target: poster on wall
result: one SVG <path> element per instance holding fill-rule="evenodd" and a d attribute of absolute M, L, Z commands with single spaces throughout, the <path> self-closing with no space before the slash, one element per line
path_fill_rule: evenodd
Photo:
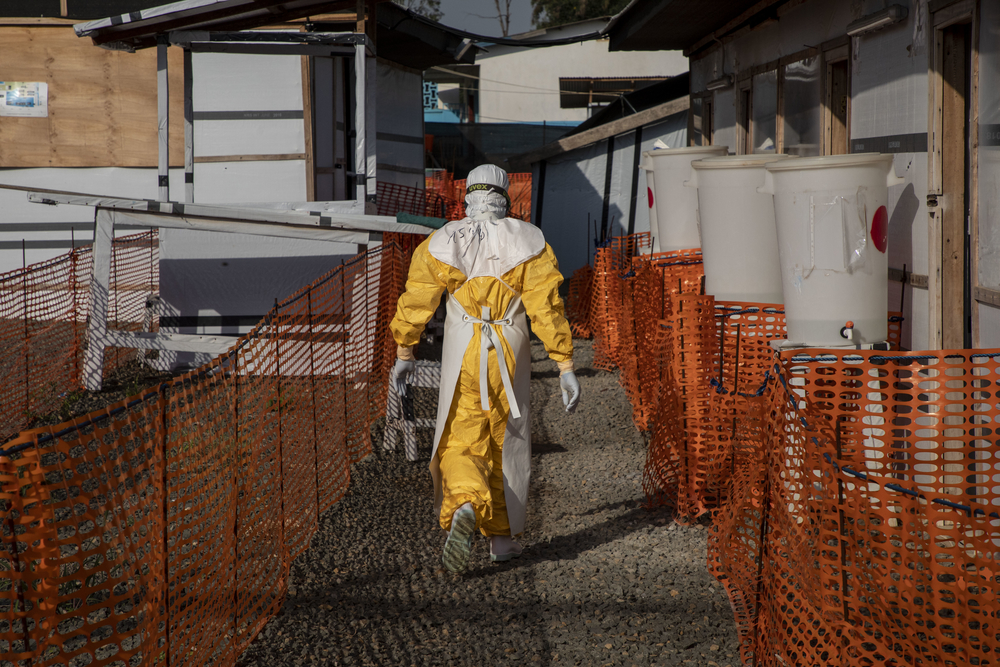
<path fill-rule="evenodd" d="M 41 82 L 24 82 L 0 81 L 0 116 L 25 117 L 47 117 L 48 113 L 47 100 L 47 83 Z"/>

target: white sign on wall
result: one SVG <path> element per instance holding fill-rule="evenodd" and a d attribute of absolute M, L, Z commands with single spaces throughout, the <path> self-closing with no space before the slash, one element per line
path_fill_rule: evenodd
<path fill-rule="evenodd" d="M 0 116 L 29 117 L 47 117 L 48 113 L 47 100 L 47 83 L 41 82 L 0 82 Z"/>

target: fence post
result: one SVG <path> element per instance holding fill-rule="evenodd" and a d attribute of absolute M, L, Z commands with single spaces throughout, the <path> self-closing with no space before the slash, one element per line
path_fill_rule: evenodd
<path fill-rule="evenodd" d="M 240 411 L 239 407 L 240 391 L 240 385 L 239 381 L 241 354 L 238 347 L 233 353 L 233 385 L 234 441 L 235 445 L 234 450 L 233 480 L 234 496 L 234 542 L 233 546 L 234 560 L 232 569 L 233 611 L 233 626 L 231 634 L 234 650 L 238 643 L 239 617 L 239 575 L 240 553 L 239 549 L 240 487 L 240 478 L 242 446 L 240 436 Z"/>
<path fill-rule="evenodd" d="M 318 442 L 319 438 L 318 431 L 317 411 L 316 407 L 317 401 L 317 396 L 315 380 L 315 368 L 313 322 L 313 316 L 311 294 L 314 285 L 310 284 L 307 289 L 308 327 L 310 359 L 310 383 L 312 395 L 312 417 L 314 437 L 314 445 L 316 485 L 316 492 L 317 524 L 318 526 L 321 509 L 320 488 L 320 455 Z"/>
<path fill-rule="evenodd" d="M 71 382 L 74 387 L 79 387 L 81 382 L 80 373 L 80 337 L 78 331 L 79 326 L 78 320 L 77 267 L 77 259 L 78 255 L 75 244 L 75 232 L 71 226 L 71 265 L 70 286 L 72 297 L 72 316 L 71 325 L 73 340 L 73 374 L 71 378 Z"/>
<path fill-rule="evenodd" d="M 845 503 L 844 483 L 842 474 L 837 474 L 838 495 L 839 535 L 841 561 L 840 565 L 841 573 L 841 595 L 845 625 L 849 622 L 849 606 L 847 598 L 847 574 L 846 570 L 847 560 L 846 546 L 847 542 L 846 538 L 847 534 L 845 527 L 845 513 L 843 508 Z M 838 415 L 835 423 L 837 464 L 838 466 L 842 465 L 842 441 L 841 424 L 844 419 L 843 415 Z"/>
<path fill-rule="evenodd" d="M 169 403 L 167 392 L 170 385 L 166 383 L 161 384 L 158 399 L 161 423 L 162 471 L 161 475 L 163 512 L 163 571 L 165 654 L 165 666 L 169 667 L 171 663 L 170 656 L 171 645 L 170 638 L 171 619 L 170 615 L 169 558 L 169 513 L 168 509 L 169 501 L 168 473 L 169 467 L 168 461 L 169 451 L 168 421 L 167 414 Z"/>
<path fill-rule="evenodd" d="M 14 576 L 10 580 L 16 591 L 17 603 L 20 607 L 19 612 L 25 652 L 31 652 L 30 634 L 28 626 L 28 614 L 27 605 L 24 597 L 25 585 L 25 577 L 20 564 L 17 533 L 13 515 L 14 503 L 12 499 L 10 510 L 7 515 L 8 526 L 11 536 L 11 557 Z M 12 498 L 20 498 L 20 494 L 12 494 Z M 11 465 L 15 467 L 14 462 L 10 461 Z M 23 506 L 20 512 L 23 516 Z M 14 630 L 12 622 L 11 630 Z"/>
<path fill-rule="evenodd" d="M 755 600 L 754 631 L 753 635 L 758 642 L 762 639 L 760 635 L 761 629 L 761 602 L 763 585 L 762 572 L 765 558 L 767 554 L 767 540 L 769 529 L 768 517 L 770 500 L 770 480 L 771 472 L 765 451 L 764 480 L 761 507 L 761 524 L 759 548 L 758 552 L 757 585 Z M 754 663 L 757 663 L 758 653 L 755 645 L 754 656 Z"/>
<path fill-rule="evenodd" d="M 24 388 L 25 404 L 23 417 L 27 419 L 31 409 L 30 398 L 29 362 L 30 350 L 30 340 L 28 324 L 28 295 L 27 276 L 26 253 L 26 242 L 22 238 L 22 293 L 23 315 L 23 332 L 24 338 L 23 349 L 24 371 Z"/>
<path fill-rule="evenodd" d="M 281 369 L 280 320 L 278 300 L 276 296 L 273 309 L 274 315 L 272 329 L 272 333 L 275 343 L 276 371 L 276 390 L 277 412 L 277 454 L 279 466 L 280 522 L 281 532 L 281 541 L 284 564 L 286 568 L 290 565 L 288 561 L 288 553 L 285 531 L 285 523 L 286 519 L 284 499 L 284 469 L 282 431 L 282 421 L 283 403 L 281 391 Z"/>
<path fill-rule="evenodd" d="M 341 284 L 341 312 L 343 340 L 342 344 L 343 368 L 342 388 L 344 419 L 343 436 L 344 445 L 348 458 L 348 466 L 353 460 L 353 455 L 348 449 L 348 435 L 349 431 L 348 416 L 348 369 L 347 348 L 350 338 L 350 330 L 347 311 L 346 292 L 346 271 L 344 261 L 341 260 L 340 270 Z"/>

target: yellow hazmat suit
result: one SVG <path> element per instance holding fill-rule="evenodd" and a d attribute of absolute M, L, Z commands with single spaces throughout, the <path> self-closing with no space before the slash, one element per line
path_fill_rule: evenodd
<path fill-rule="evenodd" d="M 497 219 L 453 221 L 429 237 L 414 251 L 405 292 L 399 300 L 396 315 L 390 326 L 402 359 L 406 359 L 437 307 L 441 296 L 446 290 L 448 302 L 441 390 L 438 424 L 431 467 L 435 482 L 441 528 L 449 531 L 456 508 L 471 502 L 479 530 L 486 536 L 515 535 L 523 531 L 530 461 L 530 427 L 527 392 L 530 375 L 530 357 L 524 312 L 531 318 L 531 329 L 563 371 L 572 369 L 572 337 L 558 292 L 562 279 L 554 254 L 536 227 L 511 218 Z M 455 372 L 449 373 L 449 355 L 455 358 Z M 512 407 L 510 392 L 518 395 Z"/>

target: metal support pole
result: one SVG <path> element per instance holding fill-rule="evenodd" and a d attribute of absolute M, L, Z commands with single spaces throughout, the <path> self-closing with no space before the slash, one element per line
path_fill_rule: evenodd
<path fill-rule="evenodd" d="M 376 59 L 371 57 L 370 61 L 366 59 L 366 74 L 365 103 L 366 115 L 365 119 L 367 168 L 366 173 L 366 201 L 377 204 L 377 178 L 376 174 L 377 164 L 376 152 L 377 148 L 376 113 L 376 101 L 375 97 L 377 88 L 376 71 Z"/>
<path fill-rule="evenodd" d="M 162 35 L 157 38 L 157 100 L 158 122 L 158 201 L 169 201 L 169 89 L 168 66 L 168 39 L 166 35 Z"/>
<path fill-rule="evenodd" d="M 192 53 L 190 49 L 183 50 L 184 100 L 184 139 L 185 181 L 185 202 L 194 203 L 194 131 L 193 108 L 193 80 Z"/>
<path fill-rule="evenodd" d="M 366 115 L 366 102 L 367 74 L 365 44 L 360 43 L 355 45 L 355 56 L 354 60 L 355 80 L 355 199 L 360 202 L 365 202 L 367 191 L 366 183 L 368 170 L 367 166 Z"/>
<path fill-rule="evenodd" d="M 107 338 L 107 321 L 114 221 L 114 212 L 107 209 L 98 209 L 95 227 L 93 247 L 93 264 L 90 294 L 90 320 L 88 329 L 87 346 L 84 362 L 84 385 L 87 390 L 96 391 L 101 390 L 105 346 Z"/>

